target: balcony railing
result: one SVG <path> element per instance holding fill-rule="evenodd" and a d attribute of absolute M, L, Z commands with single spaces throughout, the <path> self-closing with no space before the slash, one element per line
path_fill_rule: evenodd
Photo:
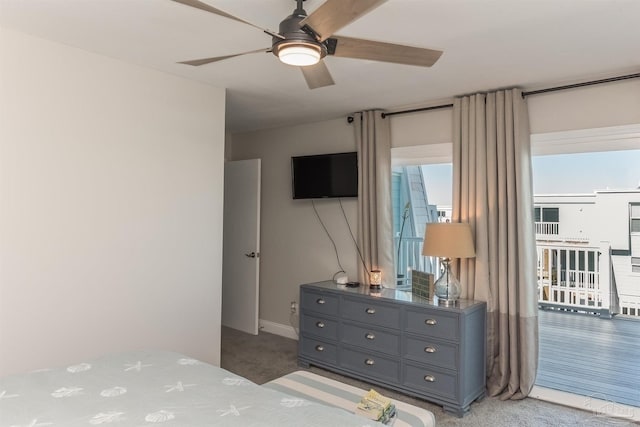
<path fill-rule="evenodd" d="M 557 236 L 559 233 L 559 222 L 535 222 L 535 229 L 536 235 L 552 235 Z"/>
<path fill-rule="evenodd" d="M 614 308 L 610 275 L 611 265 L 609 244 L 604 243 L 599 247 L 576 246 L 569 244 L 547 244 L 537 243 L 537 269 L 539 301 L 539 306 L 544 308 L 548 307 L 598 313 L 602 316 L 610 317 Z"/>
<path fill-rule="evenodd" d="M 425 257 L 422 255 L 423 241 L 423 237 L 403 237 L 400 243 L 400 247 L 398 251 L 399 238 L 395 237 L 396 258 L 396 269 L 398 276 L 398 286 L 409 284 L 410 279 L 409 274 L 412 269 L 425 272 L 435 272 L 437 267 L 437 260 L 433 262 L 431 257 Z"/>

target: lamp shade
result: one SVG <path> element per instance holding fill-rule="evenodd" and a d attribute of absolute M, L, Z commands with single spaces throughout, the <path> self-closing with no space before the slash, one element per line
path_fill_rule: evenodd
<path fill-rule="evenodd" d="M 472 238 L 470 225 L 466 223 L 426 223 L 422 254 L 425 256 L 434 256 L 444 258 L 469 258 L 475 256 L 474 244 Z"/>

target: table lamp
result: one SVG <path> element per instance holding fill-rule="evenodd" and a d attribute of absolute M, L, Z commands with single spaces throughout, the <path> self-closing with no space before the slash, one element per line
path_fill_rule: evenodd
<path fill-rule="evenodd" d="M 425 234 L 422 254 L 425 256 L 433 256 L 440 257 L 444 267 L 441 275 L 435 283 L 434 293 L 438 298 L 438 303 L 447 306 L 454 305 L 460 296 L 461 292 L 461 287 L 460 283 L 450 270 L 450 263 L 453 258 L 467 258 L 474 257 L 475 254 L 470 225 L 466 223 L 427 223 L 425 229 Z"/>

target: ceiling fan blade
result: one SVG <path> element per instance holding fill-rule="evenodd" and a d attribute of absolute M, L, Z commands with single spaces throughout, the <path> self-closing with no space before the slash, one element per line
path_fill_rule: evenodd
<path fill-rule="evenodd" d="M 308 17 L 301 21 L 300 25 L 309 27 L 319 36 L 319 40 L 323 41 L 340 29 L 387 1 L 388 0 L 328 0 L 308 16 Z"/>
<path fill-rule="evenodd" d="M 282 36 L 270 30 L 264 29 L 250 22 L 237 17 L 221 10 L 213 7 L 205 3 L 198 0 L 172 0 L 172 1 L 186 5 L 192 7 L 205 11 L 227 18 L 249 25 L 262 31 L 273 36 L 282 38 Z"/>
<path fill-rule="evenodd" d="M 300 67 L 309 88 L 309 89 L 313 89 L 333 85 L 335 84 L 331 75 L 324 61 L 321 61 L 314 65 Z"/>
<path fill-rule="evenodd" d="M 439 58 L 443 52 L 438 50 L 428 49 L 375 41 L 339 36 L 335 36 L 330 39 L 336 41 L 334 56 L 378 61 L 417 66 L 428 67 L 432 66 Z"/>
<path fill-rule="evenodd" d="M 223 56 L 207 58 L 192 60 L 177 62 L 180 64 L 195 66 L 199 66 L 219 61 L 239 56 L 260 52 L 268 52 L 270 49 L 265 48 L 241 53 Z"/>

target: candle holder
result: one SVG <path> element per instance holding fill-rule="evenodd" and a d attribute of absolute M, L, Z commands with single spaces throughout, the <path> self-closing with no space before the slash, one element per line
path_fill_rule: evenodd
<path fill-rule="evenodd" d="M 369 277 L 370 279 L 370 289 L 375 290 L 381 290 L 382 274 L 380 270 L 371 270 Z"/>

